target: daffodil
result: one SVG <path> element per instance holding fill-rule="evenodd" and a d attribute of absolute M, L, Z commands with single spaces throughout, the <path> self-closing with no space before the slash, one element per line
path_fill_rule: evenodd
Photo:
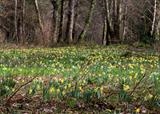
<path fill-rule="evenodd" d="M 60 89 L 57 89 L 57 93 L 60 93 Z"/>
<path fill-rule="evenodd" d="M 63 90 L 62 95 L 65 95 L 65 91 L 64 92 Z"/>
<path fill-rule="evenodd" d="M 29 94 L 32 94 L 33 91 L 31 87 L 29 90 Z"/>
<path fill-rule="evenodd" d="M 83 91 L 83 90 L 81 86 L 80 85 L 79 89 L 82 93 Z"/>
<path fill-rule="evenodd" d="M 136 108 L 135 112 L 138 113 L 140 113 L 141 108 L 140 110 L 140 108 Z"/>
<path fill-rule="evenodd" d="M 54 93 L 55 92 L 55 88 L 53 87 L 52 86 L 49 90 L 50 93 Z"/>
<path fill-rule="evenodd" d="M 150 94 L 148 96 L 149 99 L 153 98 L 153 96 L 154 95 Z"/>
<path fill-rule="evenodd" d="M 41 88 L 40 84 L 37 84 L 37 90 L 40 90 Z"/>
<path fill-rule="evenodd" d="M 125 85 L 124 83 L 123 88 L 124 89 L 122 90 L 127 91 L 130 89 L 129 85 Z"/>
<path fill-rule="evenodd" d="M 68 88 L 72 87 L 71 86 L 70 82 L 68 85 Z"/>
<path fill-rule="evenodd" d="M 63 83 L 64 81 L 64 79 L 60 79 L 60 82 Z"/>

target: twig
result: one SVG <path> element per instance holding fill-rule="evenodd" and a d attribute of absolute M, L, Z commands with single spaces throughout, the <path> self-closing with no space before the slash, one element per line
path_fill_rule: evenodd
<path fill-rule="evenodd" d="M 16 95 L 16 93 L 20 91 L 20 89 L 32 82 L 36 77 L 33 78 L 27 82 L 18 87 L 11 95 L 11 97 L 10 95 L 8 99 L 7 99 L 5 104 L 8 104 L 11 99 Z"/>
<path fill-rule="evenodd" d="M 146 76 L 146 74 L 142 75 L 144 76 L 138 81 L 140 82 L 137 82 L 137 83 L 133 89 L 130 93 L 129 96 L 130 96 L 134 93 L 136 89 L 142 81 Z"/>

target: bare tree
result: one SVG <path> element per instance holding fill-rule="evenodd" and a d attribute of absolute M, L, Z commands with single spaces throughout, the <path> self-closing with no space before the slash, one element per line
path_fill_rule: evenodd
<path fill-rule="evenodd" d="M 92 17 L 93 12 L 96 4 L 96 0 L 92 0 L 91 3 L 91 5 L 88 13 L 84 27 L 80 34 L 78 38 L 77 43 L 82 40 L 84 40 L 86 33 L 90 25 L 90 24 Z"/>
<path fill-rule="evenodd" d="M 16 43 L 18 43 L 18 29 L 17 20 L 18 6 L 18 2 L 19 1 L 15 0 L 15 4 L 14 9 L 15 7 L 14 16 L 14 21 L 15 33 Z"/>
<path fill-rule="evenodd" d="M 61 0 L 60 3 L 60 21 L 59 25 L 60 23 L 59 27 L 59 31 L 58 42 L 63 42 L 64 38 L 63 40 L 63 28 L 64 14 L 64 0 Z"/>
<path fill-rule="evenodd" d="M 57 44 L 57 43 L 59 39 L 58 40 L 59 36 L 58 38 L 59 34 L 59 30 L 60 20 L 60 12 L 59 14 L 60 8 L 60 2 L 61 4 L 60 0 L 51 0 L 51 1 L 53 8 L 53 30 L 54 28 L 53 33 L 53 37 L 51 42 L 52 44 L 51 45 Z"/>
<path fill-rule="evenodd" d="M 153 19 L 152 23 L 151 36 L 153 36 L 155 29 L 155 24 L 157 11 L 157 0 L 154 0 L 154 8 Z"/>
<path fill-rule="evenodd" d="M 23 0 L 23 4 L 22 8 L 23 6 L 22 11 L 23 9 L 22 14 L 22 37 L 23 35 L 22 43 L 26 42 L 25 41 L 25 16 L 26 10 L 25 12 L 26 4 L 26 0 Z"/>
<path fill-rule="evenodd" d="M 23 0 L 21 1 L 20 2 L 20 9 L 19 18 L 20 22 L 19 20 L 19 26 L 18 24 L 19 28 L 19 39 L 21 44 L 25 43 L 24 42 L 25 34 L 25 21 L 24 23 L 25 17 L 25 6 L 26 8 L 25 4 L 26 6 L 26 2 L 27 1 Z"/>
<path fill-rule="evenodd" d="M 34 0 L 34 3 L 36 11 L 37 16 L 40 29 L 41 30 L 42 38 L 43 43 L 45 44 L 45 41 L 44 36 L 45 38 L 44 34 L 43 25 L 41 16 L 39 7 L 38 2 L 38 0 Z"/>
<path fill-rule="evenodd" d="M 88 0 L 90 1 L 82 0 L 47 0 L 43 1 L 33 0 L 12 0 L 14 1 L 6 0 L 0 0 L 0 30 L 2 34 L 5 34 L 5 41 L 8 42 L 24 43 L 25 41 L 28 43 L 35 43 L 39 37 L 37 33 L 38 31 L 42 37 L 37 43 L 45 44 L 45 42 L 53 45 L 59 43 L 71 43 L 75 41 L 77 43 L 84 40 L 87 42 L 91 41 L 98 43 L 103 43 L 103 45 L 106 45 L 114 43 L 119 43 L 123 42 L 126 43 L 130 43 L 140 41 L 147 43 L 150 43 L 155 37 L 159 35 L 158 31 L 159 27 L 159 15 L 160 9 L 159 4 L 160 0 L 100 0 L 102 1 L 94 0 Z M 52 37 L 49 41 L 48 37 Z M 30 9 L 35 8 L 35 11 Z M 53 28 L 52 31 L 48 28 Z M 52 20 L 53 24 L 50 24 Z M 94 20 L 91 18 L 94 17 Z M 50 12 L 54 12 L 51 14 Z M 45 19 L 45 21 L 42 20 Z"/>
<path fill-rule="evenodd" d="M 74 7 L 75 9 L 76 0 L 69 0 L 69 10 L 68 17 L 67 30 L 67 35 L 68 43 L 72 43 L 73 41 L 73 34 L 74 20 L 75 15 L 75 11 Z"/>

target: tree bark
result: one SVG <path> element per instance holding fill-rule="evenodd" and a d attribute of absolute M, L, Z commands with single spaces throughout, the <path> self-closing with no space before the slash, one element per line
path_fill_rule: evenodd
<path fill-rule="evenodd" d="M 14 23 L 15 31 L 15 35 L 16 43 L 20 42 L 19 41 L 18 36 L 18 29 L 17 20 L 18 6 L 18 2 L 19 1 L 15 0 L 15 5 L 14 18 Z"/>
<path fill-rule="evenodd" d="M 154 8 L 153 19 L 152 24 L 151 35 L 152 37 L 155 31 L 155 23 L 156 19 L 157 7 L 157 0 L 154 0 Z"/>
<path fill-rule="evenodd" d="M 107 34 L 107 20 L 105 15 L 103 22 L 103 31 L 102 44 L 105 45 L 106 45 L 107 41 L 106 42 Z"/>
<path fill-rule="evenodd" d="M 50 45 L 54 45 L 57 44 L 57 43 L 59 39 L 59 36 L 58 38 L 59 34 L 59 32 L 60 28 L 59 30 L 60 20 L 60 16 L 59 12 L 60 8 L 60 0 L 51 0 L 51 1 L 53 8 L 53 37 L 51 42 L 52 44 Z"/>
<path fill-rule="evenodd" d="M 19 26 L 19 39 L 21 44 L 24 44 L 25 30 L 25 26 L 24 22 L 25 16 L 25 0 L 21 0 L 20 6 L 20 10 L 21 10 L 19 18 L 20 18 L 19 21 L 20 19 L 19 23 L 18 28 Z"/>
<path fill-rule="evenodd" d="M 67 30 L 67 36 L 66 34 L 68 41 L 67 41 L 69 44 L 73 42 L 73 32 L 74 22 L 75 12 L 75 8 L 74 10 L 75 6 L 75 0 L 69 0 L 69 10 L 68 17 Z"/>
<path fill-rule="evenodd" d="M 22 42 L 24 45 L 25 39 L 25 20 L 24 22 L 25 18 L 25 13 L 26 9 L 25 11 L 26 5 L 26 0 L 23 0 L 23 4 L 22 8 L 23 6 L 22 11 L 23 9 L 22 14 L 22 35 L 23 37 Z"/>
<path fill-rule="evenodd" d="M 114 33 L 112 39 L 112 43 L 120 43 L 118 41 L 120 40 L 119 36 L 120 37 L 119 31 L 120 32 L 119 20 L 120 12 L 119 14 L 120 6 L 120 0 L 113 0 L 113 31 Z"/>
<path fill-rule="evenodd" d="M 64 38 L 63 40 L 63 25 L 64 11 L 64 0 L 61 0 L 60 3 L 60 20 L 59 31 L 58 42 L 63 42 Z"/>
<path fill-rule="evenodd" d="M 126 37 L 127 31 L 127 11 L 128 9 L 126 3 L 124 6 L 124 14 L 122 18 L 123 18 L 122 21 L 122 26 L 123 26 L 122 31 L 122 35 L 121 38 L 122 36 L 122 41 L 124 41 Z"/>
<path fill-rule="evenodd" d="M 103 4 L 104 10 L 102 14 L 103 18 L 104 16 L 103 21 L 103 30 L 102 43 L 104 46 L 109 44 L 108 30 L 107 27 L 108 29 L 107 20 L 107 9 L 106 11 L 107 7 L 106 0 L 103 0 Z"/>
<path fill-rule="evenodd" d="M 92 17 L 93 12 L 96 4 L 96 0 L 92 0 L 91 3 L 91 4 L 88 15 L 87 16 L 85 24 L 83 29 L 78 38 L 77 42 L 75 43 L 77 43 L 82 40 L 84 40 L 84 39 L 86 35 L 86 33 L 90 25 L 90 24 Z"/>
<path fill-rule="evenodd" d="M 45 44 L 44 35 L 43 25 L 42 21 L 39 7 L 38 2 L 38 0 L 34 0 L 34 3 L 35 7 L 38 20 L 39 25 L 41 32 L 42 36 L 42 40 L 43 42 L 41 43 Z"/>

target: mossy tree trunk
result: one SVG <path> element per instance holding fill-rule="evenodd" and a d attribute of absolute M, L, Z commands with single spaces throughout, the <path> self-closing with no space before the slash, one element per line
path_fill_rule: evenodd
<path fill-rule="evenodd" d="M 76 43 L 78 43 L 83 40 L 85 39 L 86 33 L 89 28 L 92 18 L 92 17 L 96 3 L 96 0 L 92 0 L 91 3 L 91 5 L 88 13 L 84 27 L 80 34 Z"/>

